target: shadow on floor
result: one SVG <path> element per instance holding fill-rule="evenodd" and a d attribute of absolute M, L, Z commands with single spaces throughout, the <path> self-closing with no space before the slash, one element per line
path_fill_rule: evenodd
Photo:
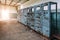
<path fill-rule="evenodd" d="M 0 38 L 4 36 L 5 36 L 4 30 L 3 29 L 3 25 L 4 27 L 7 23 L 3 21 L 0 21 Z"/>

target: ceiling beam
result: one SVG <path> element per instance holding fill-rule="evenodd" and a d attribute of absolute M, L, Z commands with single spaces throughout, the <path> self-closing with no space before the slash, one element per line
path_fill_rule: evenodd
<path fill-rule="evenodd" d="M 6 4 L 2 4 L 0 0 L 0 5 L 4 5 L 8 6 L 17 7 L 15 6 Z"/>
<path fill-rule="evenodd" d="M 18 3 L 22 0 L 20 0 L 16 2 L 16 4 L 14 4 L 14 6 Z"/>
<path fill-rule="evenodd" d="M 0 0 L 0 4 L 1 4 L 1 0 Z"/>
<path fill-rule="evenodd" d="M 10 4 L 8 5 L 11 5 L 14 0 L 11 0 Z"/>
<path fill-rule="evenodd" d="M 8 0 L 5 0 L 5 6 L 7 1 Z"/>
<path fill-rule="evenodd" d="M 1 1 L 1 0 L 0 1 L 0 5 L 4 5 L 9 6 L 15 7 L 17 6 L 6 4 L 2 4 Z M 5 3 L 6 3 L 7 0 L 5 0 Z"/>
<path fill-rule="evenodd" d="M 14 6 L 18 4 L 17 3 L 18 3 L 22 0 L 19 0 L 15 5 L 14 3 Z M 24 3 L 28 1 L 30 0 L 26 0 Z"/>
<path fill-rule="evenodd" d="M 22 4 L 28 1 L 30 0 L 25 0 Z"/>

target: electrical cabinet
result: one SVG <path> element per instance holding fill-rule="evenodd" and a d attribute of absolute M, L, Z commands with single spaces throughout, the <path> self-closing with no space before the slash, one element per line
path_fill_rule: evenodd
<path fill-rule="evenodd" d="M 19 22 L 24 23 L 22 24 L 27 25 L 27 16 L 28 10 L 26 9 L 23 9 L 19 10 L 18 14 L 18 18 L 17 16 Z"/>
<path fill-rule="evenodd" d="M 35 5 L 36 6 L 28 7 L 29 8 L 21 9 L 20 11 L 22 12 L 20 12 L 22 14 L 20 15 L 20 19 L 19 19 L 21 23 L 22 23 L 29 26 L 31 28 L 36 31 L 47 37 L 51 37 L 52 34 L 56 33 L 57 31 L 55 31 L 55 28 L 57 30 L 56 28 L 57 28 L 57 22 L 59 20 L 59 17 L 57 18 L 57 3 L 56 2 L 47 2 L 47 3 L 39 4 L 39 5 Z M 51 5 L 54 5 L 55 4 L 55 13 L 53 13 L 51 8 L 52 8 Z M 47 10 L 44 9 L 45 6 L 47 6 Z M 59 22 L 58 22 L 59 25 Z M 58 20 L 57 19 L 58 19 Z M 54 32 L 53 32 L 54 31 Z"/>
<path fill-rule="evenodd" d="M 27 25 L 33 29 L 34 29 L 34 13 L 32 12 L 30 12 L 26 15 L 28 16 L 27 21 Z"/>

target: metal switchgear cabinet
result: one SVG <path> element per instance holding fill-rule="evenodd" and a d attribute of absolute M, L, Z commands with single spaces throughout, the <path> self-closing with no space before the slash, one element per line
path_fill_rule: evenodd
<path fill-rule="evenodd" d="M 47 37 L 51 37 L 53 34 L 55 34 L 57 31 L 55 31 L 55 29 L 57 30 L 57 3 L 56 2 L 47 2 L 47 3 L 44 3 L 26 8 L 25 9 L 20 9 L 23 10 L 22 15 L 20 16 L 21 17 L 20 20 L 23 20 L 23 21 L 21 21 L 24 25 L 27 25 L 34 30 L 40 33 L 43 35 Z M 52 5 L 55 5 L 55 9 L 54 10 L 55 10 L 55 13 L 52 12 Z M 46 7 L 46 9 L 44 9 Z M 46 10 L 46 9 L 48 9 Z M 25 10 L 25 11 L 24 11 Z M 26 23 L 26 24 L 25 24 Z"/>

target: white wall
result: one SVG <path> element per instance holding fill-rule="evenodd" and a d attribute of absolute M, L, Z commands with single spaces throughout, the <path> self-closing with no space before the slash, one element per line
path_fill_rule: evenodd
<path fill-rule="evenodd" d="M 57 2 L 58 4 L 58 9 L 60 9 L 60 5 L 59 7 L 60 3 L 60 0 L 31 0 L 23 4 L 21 4 L 21 7 L 24 8 L 35 5 L 47 2 L 52 1 L 53 2 Z"/>

